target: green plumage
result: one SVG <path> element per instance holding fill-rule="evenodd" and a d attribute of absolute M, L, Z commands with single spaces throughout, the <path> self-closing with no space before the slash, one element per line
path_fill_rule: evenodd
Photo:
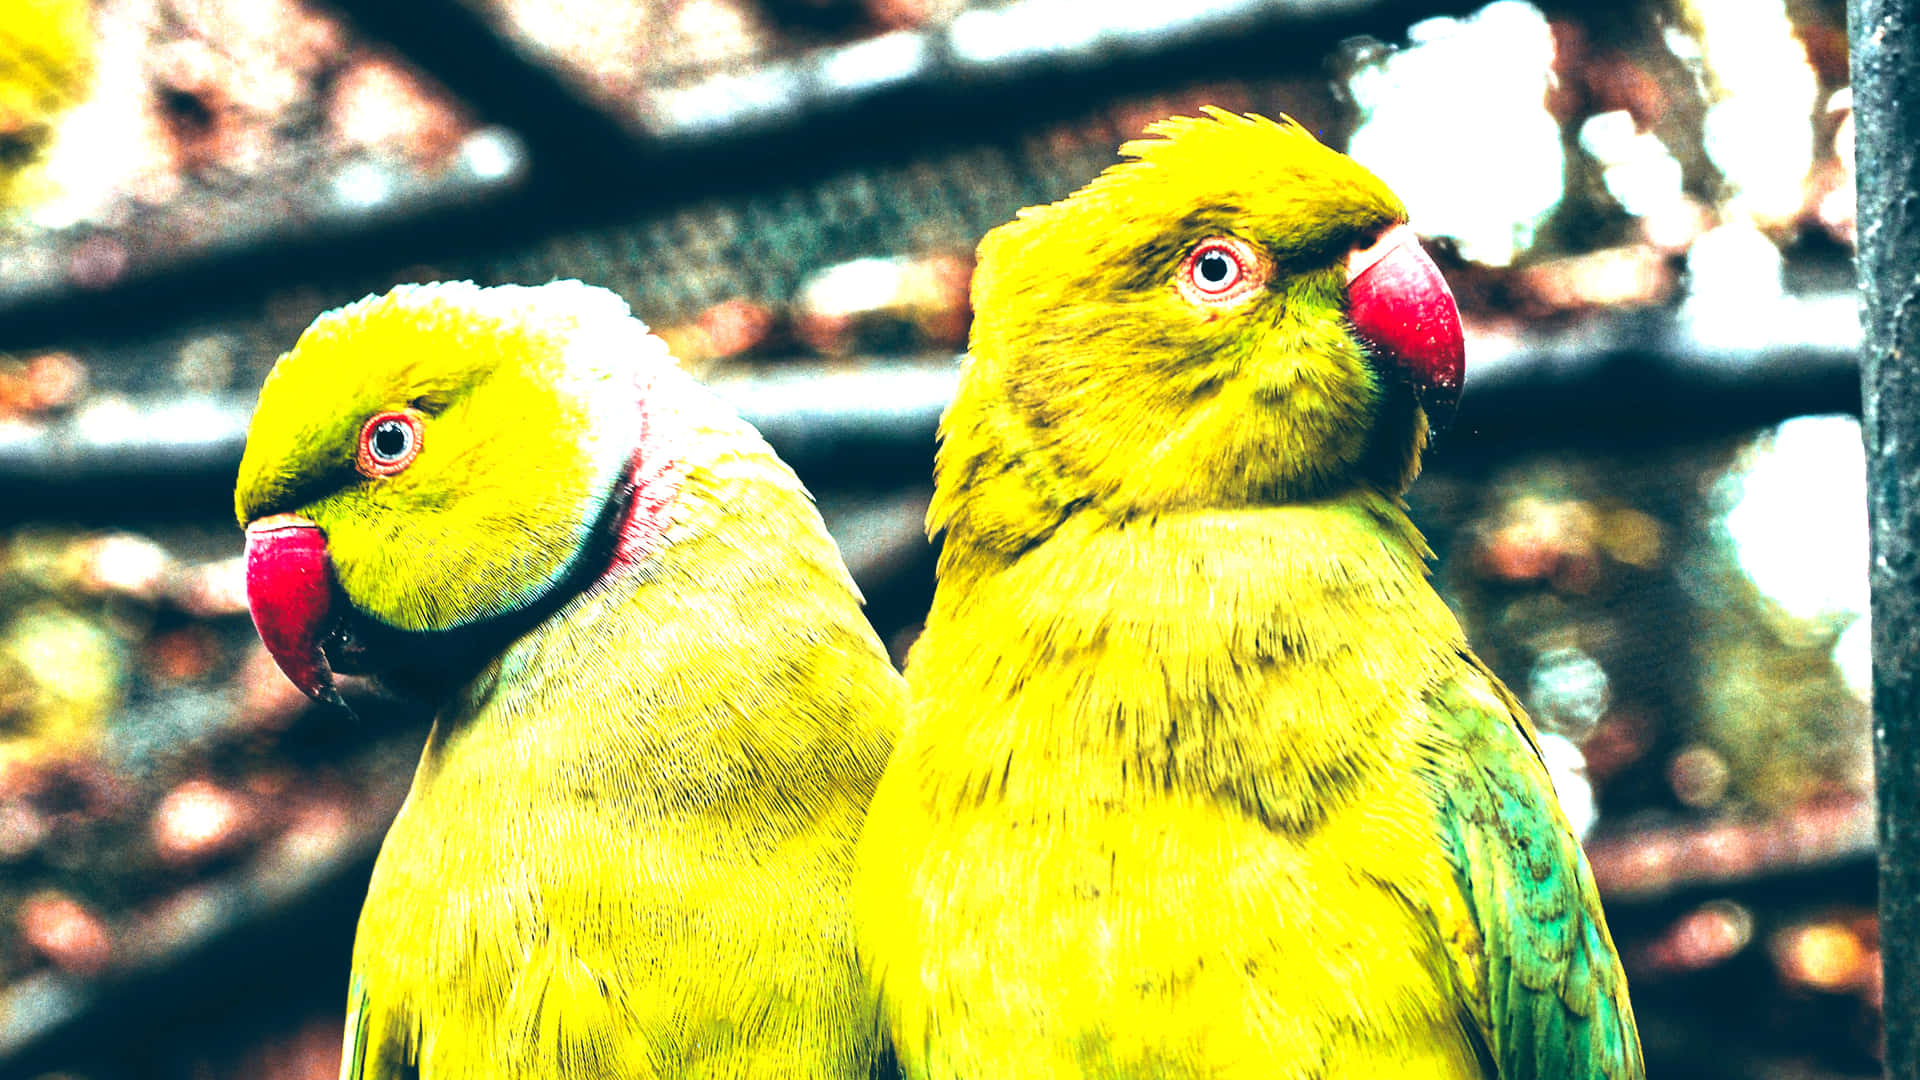
<path fill-rule="evenodd" d="M 1463 653 L 1464 674 L 1440 687 L 1428 701 L 1433 721 L 1459 753 L 1427 775 L 1448 853 L 1483 941 L 1489 1016 L 1480 1019 L 1504 1080 L 1565 1077 L 1622 1080 L 1645 1072 L 1624 979 L 1604 922 L 1591 873 L 1561 813 L 1529 726 L 1516 699 L 1474 657 Z"/>

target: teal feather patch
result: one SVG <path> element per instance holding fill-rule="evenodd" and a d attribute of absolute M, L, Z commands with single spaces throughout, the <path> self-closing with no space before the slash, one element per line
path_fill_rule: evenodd
<path fill-rule="evenodd" d="M 1590 868 L 1561 812 L 1529 724 L 1516 699 L 1470 655 L 1468 670 L 1428 698 L 1435 721 L 1458 756 L 1443 756 L 1429 777 L 1448 853 L 1483 940 L 1487 995 L 1487 1038 L 1503 1080 L 1642 1080 L 1645 1069 L 1624 975 L 1606 927 Z"/>

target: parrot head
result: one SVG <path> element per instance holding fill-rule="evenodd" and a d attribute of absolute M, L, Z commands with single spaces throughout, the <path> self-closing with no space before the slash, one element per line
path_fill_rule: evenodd
<path fill-rule="evenodd" d="M 1121 150 L 1124 159 L 1066 200 L 1026 209 L 982 240 L 974 283 L 975 319 L 967 374 L 943 428 L 942 484 L 982 484 L 1010 468 L 993 460 L 1044 459 L 1044 479 L 1023 481 L 1055 504 L 1096 504 L 1120 514 L 1304 500 L 1366 482 L 1398 494 L 1416 473 L 1429 432 L 1449 420 L 1462 385 L 1464 340 L 1452 294 L 1406 222 L 1405 208 L 1380 180 L 1285 117 L 1277 121 L 1208 109 L 1206 117 L 1163 119 Z"/>
<path fill-rule="evenodd" d="M 245 527 L 248 603 L 263 641 L 286 675 L 310 697 L 339 703 L 333 671 L 374 674 L 447 659 L 462 646 L 501 645 L 582 583 L 662 537 L 672 458 L 648 419 L 648 393 L 673 361 L 615 294 L 575 282 L 484 288 L 463 282 L 404 286 L 322 315 L 278 361 L 261 390 L 235 488 L 236 514 Z"/>

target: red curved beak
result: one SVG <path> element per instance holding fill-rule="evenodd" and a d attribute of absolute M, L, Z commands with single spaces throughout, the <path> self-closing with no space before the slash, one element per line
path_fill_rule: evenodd
<path fill-rule="evenodd" d="M 1462 389 L 1464 373 L 1464 339 L 1456 303 L 1440 271 L 1423 249 L 1411 226 L 1399 225 L 1386 232 L 1373 246 L 1353 253 L 1348 262 L 1349 320 L 1378 359 L 1400 371 L 1413 388 L 1434 432 L 1443 431 L 1452 419 Z"/>
<path fill-rule="evenodd" d="M 331 627 L 333 580 L 324 535 L 316 524 L 298 515 L 278 514 L 254 521 L 246 529 L 246 567 L 248 604 L 254 625 L 271 656 L 293 684 L 312 699 L 345 705 L 334 686 L 333 675 L 320 644 Z"/>

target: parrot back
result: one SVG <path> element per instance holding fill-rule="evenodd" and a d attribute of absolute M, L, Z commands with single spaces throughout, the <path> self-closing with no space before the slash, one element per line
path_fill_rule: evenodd
<path fill-rule="evenodd" d="M 707 507 L 645 564 L 587 589 L 507 652 L 437 718 L 407 802 L 381 851 L 356 941 L 345 1077 L 869 1077 L 881 1050 L 875 1004 L 854 962 L 848 904 L 854 845 L 902 708 L 900 681 L 858 607 L 858 595 L 798 481 L 769 456 L 735 454 L 687 477 L 678 499 Z"/>

